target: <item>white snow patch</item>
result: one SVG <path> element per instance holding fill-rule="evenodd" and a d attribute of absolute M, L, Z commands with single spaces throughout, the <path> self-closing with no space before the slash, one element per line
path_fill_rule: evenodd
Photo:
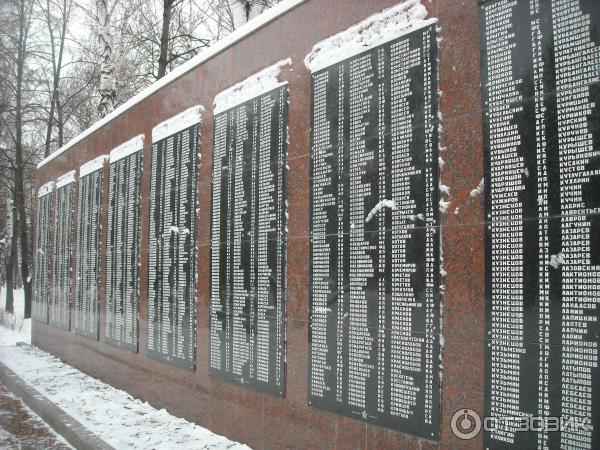
<path fill-rule="evenodd" d="M 397 205 L 395 201 L 393 200 L 383 199 L 385 200 L 382 200 L 370 211 L 365 220 L 366 223 L 370 222 L 375 215 L 382 209 L 385 208 L 383 207 L 389 208 L 392 210 L 397 210 Z"/>
<path fill-rule="evenodd" d="M 254 74 L 242 81 L 216 95 L 213 104 L 214 109 L 213 114 L 215 115 L 232 108 L 249 100 L 257 97 L 287 83 L 278 81 L 279 75 L 283 67 L 287 65 L 291 66 L 292 62 L 291 58 L 287 58 L 276 63 Z"/>
<path fill-rule="evenodd" d="M 120 106 L 62 147 L 44 159 L 37 165 L 38 169 L 65 152 L 76 144 L 92 134 L 131 108 L 161 89 L 225 50 L 244 38 L 284 15 L 308 0 L 283 0 L 214 44 L 185 63 L 179 66 L 156 82 L 146 88 Z"/>
<path fill-rule="evenodd" d="M 447 185 L 441 183 L 440 182 L 439 189 L 441 193 L 446 195 L 450 195 L 450 187 L 447 186 Z"/>
<path fill-rule="evenodd" d="M 152 133 L 152 141 L 157 142 L 178 132 L 188 128 L 200 122 L 202 113 L 204 112 L 204 107 L 200 105 L 196 105 L 162 122 L 153 128 Z"/>
<path fill-rule="evenodd" d="M 186 449 L 217 449 L 250 450 L 247 446 L 232 441 L 211 431 L 170 414 L 164 409 L 158 410 L 148 404 L 85 374 L 35 347 L 0 347 L 0 360 L 27 383 L 33 386 L 37 391 L 77 420 L 85 427 L 116 449 L 152 449 L 161 450 L 181 448 Z"/>
<path fill-rule="evenodd" d="M 422 221 L 425 221 L 424 215 L 421 213 L 420 213 L 416 215 L 409 215 L 408 217 L 412 222 L 416 222 L 417 218 L 418 219 Z"/>
<path fill-rule="evenodd" d="M 448 208 L 451 203 L 450 201 L 439 200 L 439 211 L 443 214 L 445 214 L 448 210 Z"/>
<path fill-rule="evenodd" d="M 110 152 L 110 163 L 112 163 L 128 156 L 144 148 L 143 147 L 144 135 L 140 134 L 115 148 Z"/>
<path fill-rule="evenodd" d="M 484 179 L 483 177 L 477 187 L 470 192 L 470 197 L 475 197 L 479 195 L 483 192 L 484 188 Z"/>
<path fill-rule="evenodd" d="M 565 258 L 564 254 L 561 252 L 556 255 L 551 255 L 549 265 L 556 269 L 557 269 L 562 266 L 565 262 Z"/>
<path fill-rule="evenodd" d="M 89 174 L 98 170 L 103 169 L 105 161 L 109 158 L 108 155 L 102 155 L 98 157 L 85 163 L 80 167 L 79 172 L 79 179 Z"/>
<path fill-rule="evenodd" d="M 75 182 L 75 170 L 71 170 L 58 178 L 56 181 L 56 189 L 58 189 L 68 184 Z"/>
<path fill-rule="evenodd" d="M 51 181 L 41 186 L 38 190 L 38 198 L 42 197 L 47 194 L 53 191 L 54 185 L 54 183 L 55 182 Z"/>
<path fill-rule="evenodd" d="M 19 342 L 31 343 L 31 319 L 24 319 L 24 309 L 25 305 L 24 296 L 24 289 L 13 289 L 13 313 L 11 314 L 4 311 L 6 303 L 6 285 L 0 288 L 0 311 L 4 316 L 4 326 L 0 324 L 0 346 L 12 346 Z"/>
<path fill-rule="evenodd" d="M 445 162 L 442 157 L 438 157 L 438 164 L 440 169 L 443 169 L 445 165 Z"/>
<path fill-rule="evenodd" d="M 415 30 L 437 22 L 437 19 L 424 20 L 428 13 L 426 8 L 421 4 L 420 0 L 408 0 L 402 3 L 384 10 L 367 18 L 346 30 L 321 41 L 314 45 L 311 52 L 305 57 L 304 62 L 309 71 L 315 72 L 392 40 Z"/>
<path fill-rule="evenodd" d="M 18 313 L 12 314 L 3 311 L 2 313 L 5 318 L 4 320 L 14 324 L 14 329 L 1 325 L 0 326 L 0 347 L 13 346 L 20 342 L 30 343 L 31 339 L 31 319 L 23 319 L 23 315 Z M 16 297 L 15 299 L 15 305 L 16 303 Z"/>

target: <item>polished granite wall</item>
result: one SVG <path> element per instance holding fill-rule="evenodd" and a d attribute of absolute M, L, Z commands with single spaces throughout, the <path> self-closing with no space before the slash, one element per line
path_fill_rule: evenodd
<path fill-rule="evenodd" d="M 308 0 L 158 91 L 38 170 L 38 186 L 46 183 L 141 133 L 145 134 L 142 186 L 141 273 L 148 273 L 149 198 L 152 127 L 197 103 L 207 108 L 202 118 L 200 151 L 202 156 L 198 182 L 199 214 L 197 226 L 198 263 L 197 300 L 197 363 L 195 371 L 176 368 L 146 356 L 148 280 L 144 275 L 140 280 L 139 313 L 139 353 L 118 349 L 101 341 L 95 341 L 34 321 L 32 342 L 88 373 L 168 411 L 256 448 L 483 448 L 482 435 L 468 442 L 453 437 L 449 424 L 452 414 L 461 407 L 483 412 L 484 370 L 484 221 L 482 196 L 470 197 L 470 193 L 483 178 L 482 120 L 480 98 L 478 8 L 476 0 L 422 0 L 432 16 L 439 18 L 439 66 L 440 110 L 442 115 L 441 156 L 445 162 L 440 180 L 451 189 L 449 211 L 441 217 L 442 244 L 445 269 L 442 322 L 443 333 L 440 442 L 429 441 L 308 407 L 309 198 L 310 138 L 310 75 L 302 61 L 314 44 L 397 2 L 389 0 Z M 244 388 L 208 375 L 208 335 L 210 228 L 213 127 L 212 106 L 214 95 L 272 63 L 288 57 L 293 59 L 293 72 L 282 72 L 289 83 L 288 276 L 286 393 L 283 399 Z M 102 258 L 106 253 L 106 227 L 102 227 Z M 105 224 L 109 190 L 105 188 L 103 219 Z M 100 305 L 100 331 L 104 328 L 104 304 Z M 100 280 L 100 300 L 104 292 L 104 272 Z M 109 174 L 105 167 L 105 187 Z"/>

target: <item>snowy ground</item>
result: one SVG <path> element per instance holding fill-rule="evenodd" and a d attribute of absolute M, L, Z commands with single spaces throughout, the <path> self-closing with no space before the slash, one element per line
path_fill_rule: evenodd
<path fill-rule="evenodd" d="M 31 343 L 31 319 L 23 320 L 24 306 L 24 293 L 23 289 L 14 290 L 14 318 L 6 318 L 14 324 L 14 329 L 9 329 L 4 326 L 0 325 L 0 346 L 14 345 L 18 342 Z M 0 315 L 5 314 L 4 309 L 6 302 L 6 290 L 5 286 L 0 286 Z"/>
<path fill-rule="evenodd" d="M 218 449 L 249 450 L 248 446 L 234 442 L 187 421 L 170 415 L 166 410 L 157 410 L 148 404 L 133 398 L 125 392 L 118 390 L 83 373 L 35 347 L 14 345 L 18 341 L 30 342 L 30 322 L 19 331 L 8 330 L 0 325 L 0 360 L 22 379 L 110 445 L 117 449 Z M 15 307 L 16 316 L 22 312 L 22 295 Z M 3 291 L 0 299 L 4 299 Z M 2 301 L 1 308 L 5 307 Z"/>

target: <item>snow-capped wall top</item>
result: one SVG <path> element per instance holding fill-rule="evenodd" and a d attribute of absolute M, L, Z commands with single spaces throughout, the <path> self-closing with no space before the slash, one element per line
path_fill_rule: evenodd
<path fill-rule="evenodd" d="M 79 172 L 79 179 L 95 171 L 103 168 L 104 162 L 108 159 L 108 155 L 102 155 L 98 157 L 85 163 L 80 167 Z"/>
<path fill-rule="evenodd" d="M 143 147 L 144 135 L 140 134 L 126 142 L 113 149 L 110 153 L 110 164 L 140 150 L 144 148 Z"/>
<path fill-rule="evenodd" d="M 367 18 L 346 30 L 321 41 L 314 45 L 312 51 L 305 57 L 304 62 L 309 71 L 315 72 L 356 55 L 415 30 L 436 22 L 437 19 L 424 20 L 428 13 L 426 9 L 419 0 L 407 0 L 402 3 L 384 10 Z"/>
<path fill-rule="evenodd" d="M 162 88 L 233 45 L 276 19 L 308 0 L 283 0 L 247 23 L 237 29 L 202 52 L 195 56 L 140 92 L 62 147 L 37 164 L 38 169 L 93 133 L 123 113 Z"/>
<path fill-rule="evenodd" d="M 152 129 L 152 141 L 156 142 L 194 125 L 200 122 L 201 116 L 205 109 L 201 105 L 197 105 L 186 110 L 162 122 Z"/>
<path fill-rule="evenodd" d="M 280 82 L 278 78 L 281 71 L 284 66 L 293 64 L 291 58 L 287 58 L 276 63 L 254 74 L 242 81 L 216 95 L 213 104 L 214 109 L 213 114 L 216 115 L 244 102 L 261 95 L 287 83 L 288 82 Z"/>
<path fill-rule="evenodd" d="M 58 178 L 56 181 L 56 189 L 58 189 L 70 183 L 76 182 L 75 181 L 75 170 L 71 170 Z"/>
<path fill-rule="evenodd" d="M 53 192 L 52 191 L 54 187 L 54 182 L 51 181 L 41 186 L 38 191 L 38 198 L 42 197 L 47 194 L 51 192 Z"/>

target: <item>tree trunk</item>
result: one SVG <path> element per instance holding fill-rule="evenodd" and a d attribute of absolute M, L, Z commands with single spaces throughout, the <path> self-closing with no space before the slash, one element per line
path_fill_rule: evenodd
<path fill-rule="evenodd" d="M 13 286 L 14 266 L 14 262 L 16 250 L 16 241 L 14 247 L 14 253 L 13 250 L 13 245 L 11 242 L 11 250 L 8 262 L 6 266 L 6 295 L 5 310 L 10 313 L 14 313 L 14 290 Z"/>
<path fill-rule="evenodd" d="M 19 37 L 17 53 L 16 99 L 15 144 L 15 194 L 14 215 L 18 219 L 12 223 L 17 224 L 13 231 L 14 239 L 20 237 L 21 261 L 21 273 L 23 281 L 25 301 L 26 309 L 28 304 L 30 311 L 31 293 L 31 281 L 29 275 L 29 246 L 26 215 L 25 214 L 24 187 L 23 174 L 24 170 L 22 137 L 23 129 L 22 94 L 25 61 L 26 57 L 27 43 L 31 12 L 26 17 L 25 4 L 25 0 L 21 0 L 20 5 Z"/>
<path fill-rule="evenodd" d="M 58 139 L 58 148 L 61 148 L 64 144 L 64 124 L 63 109 L 62 104 L 60 100 L 60 96 L 57 99 L 57 117 Z"/>
<path fill-rule="evenodd" d="M 110 18 L 108 6 L 108 0 L 97 0 L 97 16 L 99 31 L 99 38 L 102 49 L 102 59 L 100 67 L 100 76 L 99 91 L 101 98 L 98 111 L 101 118 L 113 111 L 116 99 L 116 93 L 115 70 L 112 51 L 112 43 L 110 29 Z"/>
<path fill-rule="evenodd" d="M 18 228 L 16 223 L 17 215 L 14 210 L 14 204 L 11 198 L 9 203 L 11 211 L 11 215 L 10 219 L 11 223 L 11 229 L 10 236 L 6 236 L 10 239 L 10 249 L 9 256 L 6 267 L 6 297 L 5 310 L 10 313 L 14 313 L 14 280 L 15 268 L 17 257 L 17 241 L 18 237 L 14 230 Z"/>
<path fill-rule="evenodd" d="M 25 303 L 24 308 L 24 318 L 27 319 L 31 317 L 31 300 L 32 302 L 31 289 L 32 284 L 29 270 L 30 266 L 29 261 L 30 257 L 28 231 L 28 227 L 25 210 L 25 205 L 22 186 L 23 184 L 22 174 L 21 176 L 21 184 L 20 199 L 17 199 L 19 211 L 20 234 L 21 266 L 21 271 L 24 293 L 24 299 Z"/>
<path fill-rule="evenodd" d="M 47 25 L 49 33 L 52 54 L 53 76 L 53 81 L 50 105 L 50 110 L 47 125 L 45 146 L 44 157 L 49 156 L 52 137 L 52 133 L 56 101 L 58 90 L 57 79 L 56 72 L 57 74 L 55 59 L 55 50 L 53 30 L 50 17 L 51 15 L 50 1 L 48 0 L 46 3 Z"/>
<path fill-rule="evenodd" d="M 52 137 L 52 133 L 54 114 L 55 106 L 56 102 L 57 88 L 54 86 L 51 98 L 50 109 L 47 125 L 45 145 L 44 153 L 44 157 L 49 156 L 50 152 L 51 143 Z"/>
<path fill-rule="evenodd" d="M 47 0 L 46 4 L 47 12 L 47 24 L 50 40 L 52 54 L 53 74 L 53 81 L 51 97 L 50 110 L 47 125 L 45 148 L 45 158 L 50 154 L 50 150 L 52 138 L 52 131 L 54 124 L 54 117 L 55 109 L 59 109 L 60 115 L 59 92 L 63 57 L 67 26 L 70 15 L 70 4 L 68 5 L 66 1 L 63 1 L 62 8 L 62 21 L 60 29 L 60 42 L 58 50 L 58 55 L 55 55 L 54 33 L 51 22 L 51 10 L 50 1 Z M 62 125 L 59 117 L 58 123 L 59 129 L 59 148 L 63 146 L 60 134 Z"/>
<path fill-rule="evenodd" d="M 262 12 L 271 2 L 264 0 L 235 0 L 233 4 L 232 13 L 232 19 L 233 29 L 236 29 L 248 22 L 251 19 Z"/>
<path fill-rule="evenodd" d="M 158 79 L 162 78 L 166 73 L 168 61 L 168 51 L 170 35 L 170 26 L 172 11 L 173 0 L 163 0 L 163 18 L 161 35 L 160 46 L 160 53 L 158 63 Z"/>

